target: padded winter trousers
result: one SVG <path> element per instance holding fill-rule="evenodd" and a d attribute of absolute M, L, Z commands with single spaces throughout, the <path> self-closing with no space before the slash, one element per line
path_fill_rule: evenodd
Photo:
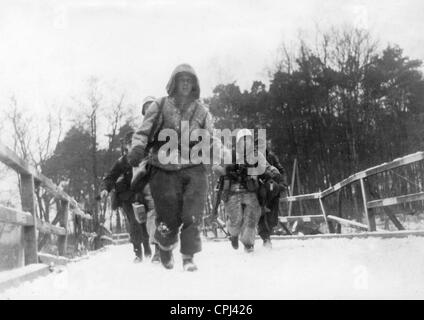
<path fill-rule="evenodd" d="M 240 241 L 245 245 L 254 245 L 256 233 L 256 229 L 261 213 L 261 209 L 255 192 L 243 192 L 233 193 L 229 195 L 228 199 L 225 203 L 225 210 L 227 217 L 227 229 L 231 236 L 240 236 Z"/>
<path fill-rule="evenodd" d="M 267 208 L 271 211 L 267 212 L 263 212 L 259 220 L 258 227 L 258 233 L 260 237 L 264 240 L 269 239 L 272 233 L 274 227 L 277 226 L 278 222 L 279 210 L 279 205 L 280 199 L 281 198 L 277 197 L 273 199 L 267 204 Z"/>
<path fill-rule="evenodd" d="M 208 185 L 206 171 L 203 165 L 199 165 L 174 171 L 167 171 L 153 166 L 150 182 L 150 186 L 156 209 L 157 217 L 157 228 L 155 234 L 156 243 L 164 250 L 172 250 L 176 247 L 178 240 L 178 233 L 181 241 L 180 248 L 180 252 L 185 255 L 192 255 L 201 251 L 200 226 L 206 200 L 207 190 Z"/>
<path fill-rule="evenodd" d="M 156 230 L 156 212 L 153 198 L 151 193 L 150 184 L 148 184 L 150 183 L 146 184 L 142 192 L 143 198 L 143 203 L 145 204 L 147 212 L 147 219 L 146 224 L 147 230 L 149 237 L 149 241 L 152 245 L 156 243 L 155 237 L 154 239 L 154 234 Z"/>
<path fill-rule="evenodd" d="M 149 237 L 146 226 L 146 222 L 141 224 L 137 222 L 132 205 L 132 201 L 122 201 L 122 208 L 128 220 L 130 231 L 129 229 L 130 236 L 130 240 L 136 250 L 140 246 L 142 242 L 144 248 L 150 247 L 149 244 Z"/>

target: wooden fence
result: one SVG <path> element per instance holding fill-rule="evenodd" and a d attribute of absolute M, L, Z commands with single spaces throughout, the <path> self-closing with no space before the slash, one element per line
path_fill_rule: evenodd
<path fill-rule="evenodd" d="M 382 230 L 377 230 L 375 218 L 376 213 L 374 209 L 379 208 L 385 208 L 390 206 L 424 200 L 424 193 L 421 184 L 419 192 L 406 194 L 398 196 L 372 200 L 369 200 L 371 191 L 367 184 L 367 180 L 372 177 L 395 169 L 420 162 L 424 160 L 424 152 L 418 152 L 413 154 L 373 167 L 355 174 L 323 191 L 310 194 L 291 196 L 281 199 L 282 203 L 289 203 L 289 209 L 288 216 L 279 217 L 281 222 L 285 223 L 298 220 L 308 222 L 313 220 L 317 222 L 325 222 L 330 233 L 341 233 L 341 225 L 346 226 L 366 231 L 373 232 Z M 362 204 L 362 209 L 365 216 L 365 220 L 366 224 L 343 218 L 340 196 L 341 190 L 354 183 L 359 183 L 361 192 Z M 315 215 L 301 215 L 293 216 L 291 213 L 292 203 L 306 201 L 310 200 L 317 201 L 320 213 Z M 328 214 L 323 200 L 336 193 L 339 204 L 337 216 Z M 390 209 L 383 211 L 399 230 L 404 230 L 404 227 Z M 421 166 L 419 170 L 422 175 L 424 173 Z M 336 228 L 333 223 L 339 226 Z"/>
<path fill-rule="evenodd" d="M 61 257 L 66 255 L 68 235 L 68 221 L 70 212 L 81 217 L 84 220 L 91 220 L 91 215 L 85 214 L 76 201 L 62 190 L 49 179 L 42 174 L 38 172 L 26 162 L 18 157 L 14 152 L 0 142 L 0 161 L 17 172 L 20 176 L 20 192 L 22 209 L 20 210 L 0 206 L 0 222 L 5 223 L 18 225 L 22 227 L 23 234 L 20 245 L 24 252 L 24 265 L 38 263 L 38 233 L 53 234 L 58 236 L 58 252 Z M 35 186 L 41 186 L 57 200 L 59 201 L 58 212 L 60 218 L 58 227 L 42 220 L 36 216 L 36 205 Z"/>

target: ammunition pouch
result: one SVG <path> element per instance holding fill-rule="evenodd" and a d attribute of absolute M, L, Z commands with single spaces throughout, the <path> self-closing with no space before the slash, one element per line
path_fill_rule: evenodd
<path fill-rule="evenodd" d="M 259 188 L 259 184 L 257 180 L 252 177 L 248 177 L 244 180 L 246 180 L 245 185 L 246 185 L 246 189 L 251 192 L 257 192 Z"/>
<path fill-rule="evenodd" d="M 137 202 L 132 204 L 135 217 L 136 221 L 141 224 L 146 222 L 147 220 L 147 211 L 144 204 L 141 204 Z"/>

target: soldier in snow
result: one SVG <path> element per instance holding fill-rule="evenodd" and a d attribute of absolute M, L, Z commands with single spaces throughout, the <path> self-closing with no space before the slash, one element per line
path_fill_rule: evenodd
<path fill-rule="evenodd" d="M 176 248 L 179 236 L 184 271 L 196 271 L 197 267 L 193 259 L 195 254 L 201 250 L 200 226 L 205 205 L 208 185 L 206 170 L 203 164 L 194 163 L 187 159 L 183 159 L 185 155 L 178 145 L 176 149 L 178 161 L 173 163 L 163 163 L 160 153 L 161 147 L 165 142 L 158 139 L 159 132 L 166 129 L 175 131 L 180 139 L 182 135 L 182 121 L 188 121 L 187 129 L 189 136 L 195 129 L 204 129 L 212 135 L 212 118 L 207 108 L 199 102 L 200 90 L 198 78 L 193 68 L 185 63 L 177 67 L 172 74 L 167 86 L 167 96 L 153 102 L 147 110 L 143 122 L 134 136 L 131 150 L 129 154 L 129 161 L 132 166 L 137 166 L 151 147 L 150 172 L 150 186 L 156 209 L 157 217 L 157 226 L 155 234 L 155 239 L 159 246 L 161 262 L 165 268 L 170 269 L 174 268 L 173 250 Z M 194 145 L 190 143 L 188 155 Z"/>

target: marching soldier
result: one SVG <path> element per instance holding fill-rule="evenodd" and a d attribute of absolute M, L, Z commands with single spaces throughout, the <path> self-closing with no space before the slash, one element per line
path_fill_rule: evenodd
<path fill-rule="evenodd" d="M 260 185 L 258 195 L 262 213 L 258 225 L 258 233 L 262 240 L 265 247 L 270 248 L 272 247 L 270 236 L 278 223 L 280 196 L 281 193 L 287 190 L 287 180 L 286 173 L 277 156 L 271 150 L 271 144 L 269 141 L 266 151 L 266 159 L 270 166 L 260 178 Z"/>
<path fill-rule="evenodd" d="M 214 171 L 219 174 L 225 174 L 229 181 L 224 200 L 225 210 L 227 217 L 227 230 L 230 235 L 230 239 L 233 249 L 239 249 L 239 240 L 244 246 L 245 251 L 249 253 L 254 251 L 254 247 L 256 234 L 256 227 L 261 216 L 261 208 L 259 203 L 257 194 L 259 186 L 258 175 L 248 175 L 248 169 L 250 165 L 247 163 L 246 159 L 249 154 L 254 152 L 254 142 L 252 133 L 246 129 L 242 129 L 237 133 L 236 140 L 236 154 L 235 164 L 225 166 L 225 168 L 218 166 L 213 167 Z M 266 165 L 266 161 L 264 155 L 258 152 L 258 156 L 263 158 L 254 166 Z"/>
<path fill-rule="evenodd" d="M 168 96 L 153 102 L 147 110 L 142 125 L 133 137 L 132 148 L 129 154 L 129 161 L 132 166 L 138 166 L 140 162 L 151 147 L 150 174 L 150 186 L 156 209 L 158 225 L 155 234 L 155 239 L 159 246 L 161 262 L 165 268 L 170 269 L 174 268 L 173 251 L 177 245 L 179 235 L 181 251 L 184 271 L 196 271 L 197 267 L 193 259 L 195 254 L 201 250 L 200 226 L 206 200 L 208 182 L 206 170 L 203 164 L 197 164 L 193 163 L 177 150 L 178 158 L 177 163 L 165 163 L 161 162 L 160 148 L 165 142 L 159 141 L 158 136 L 160 129 L 173 129 L 181 142 L 182 121 L 188 121 L 188 134 L 197 129 L 206 129 L 212 137 L 212 118 L 207 108 L 199 102 L 200 90 L 198 79 L 194 69 L 185 63 L 177 67 L 172 74 L 167 86 Z"/>
<path fill-rule="evenodd" d="M 159 248 L 154 236 L 156 229 L 156 217 L 157 217 L 153 198 L 151 194 L 150 185 L 148 180 L 149 178 L 147 171 L 146 173 L 146 177 L 142 177 L 141 179 L 144 179 L 144 184 L 143 182 L 136 184 L 133 183 L 132 189 L 136 191 L 142 192 L 145 196 L 146 201 L 149 202 L 146 225 L 149 236 L 149 243 L 155 246 L 155 253 L 152 259 L 152 263 L 160 262 Z M 148 96 L 143 100 L 142 107 L 142 115 L 145 116 L 147 110 L 150 106 L 156 99 L 152 96 Z M 132 182 L 138 179 L 135 175 Z M 145 160 L 146 162 L 149 158 L 149 155 Z M 137 190 L 141 188 L 143 190 Z"/>
<path fill-rule="evenodd" d="M 102 186 L 101 197 L 105 198 L 113 189 L 116 195 L 117 206 L 122 208 L 128 220 L 130 228 L 130 240 L 133 245 L 133 249 L 136 256 L 134 262 L 141 262 L 143 258 L 143 254 L 142 243 L 144 250 L 144 257 L 151 257 L 152 253 L 149 243 L 149 238 L 145 221 L 140 223 L 137 219 L 133 207 L 133 203 L 137 201 L 144 203 L 146 207 L 151 206 L 144 194 L 137 193 L 131 190 L 132 168 L 128 162 L 126 153 L 131 142 L 133 131 L 127 133 L 124 140 L 124 144 L 126 145 L 124 153 L 114 164 L 111 170 L 103 180 Z"/>

